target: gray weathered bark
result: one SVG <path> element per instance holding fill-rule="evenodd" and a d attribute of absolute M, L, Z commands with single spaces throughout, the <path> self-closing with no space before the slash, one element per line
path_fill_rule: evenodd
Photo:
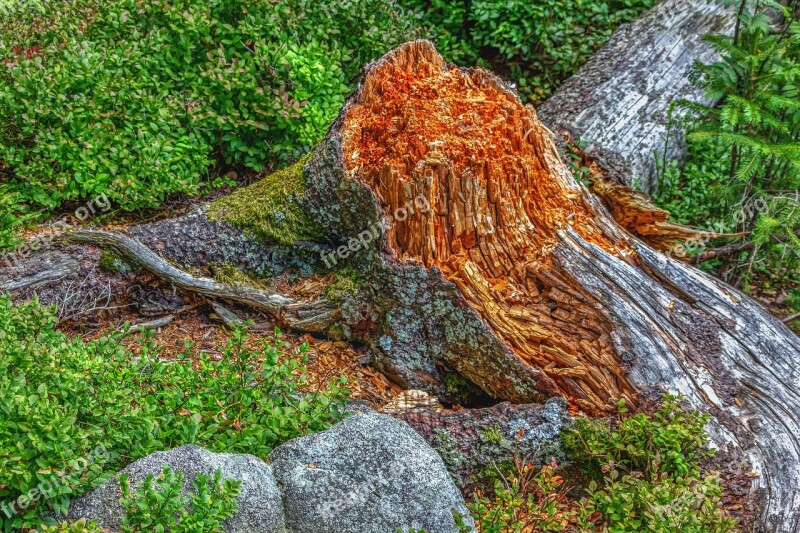
<path fill-rule="evenodd" d="M 73 231 L 67 237 L 70 242 L 95 245 L 107 250 L 112 250 L 139 265 L 174 286 L 211 297 L 221 298 L 267 312 L 275 318 L 278 323 L 284 326 L 305 331 L 318 332 L 324 331 L 334 323 L 339 315 L 339 310 L 329 302 L 323 299 L 314 301 L 299 301 L 286 295 L 249 285 L 227 285 L 209 278 L 193 276 L 173 265 L 136 240 L 125 235 L 101 231 Z"/>
<path fill-rule="evenodd" d="M 632 23 L 619 28 L 607 44 L 537 110 L 541 119 L 552 130 L 565 129 L 587 143 L 586 149 L 626 185 L 637 185 L 649 193 L 656 185 L 656 151 L 670 158 L 681 158 L 684 145 L 679 131 L 668 132 L 667 121 L 670 102 L 682 98 L 701 100 L 703 94 L 688 81 L 687 74 L 694 61 L 709 62 L 715 57 L 711 47 L 701 39 L 709 33 L 732 33 L 735 17 L 734 9 L 702 0 L 664 0 Z"/>
<path fill-rule="evenodd" d="M 460 488 L 466 490 L 483 485 L 497 474 L 497 469 L 515 458 L 547 465 L 555 458 L 559 464 L 567 460 L 567 455 L 561 444 L 561 433 L 571 425 L 572 421 L 563 398 L 553 398 L 543 404 L 525 404 L 519 405 L 503 402 L 490 407 L 475 409 L 465 408 L 457 410 L 415 409 L 389 413 L 409 424 L 416 431 L 441 455 L 450 473 Z"/>

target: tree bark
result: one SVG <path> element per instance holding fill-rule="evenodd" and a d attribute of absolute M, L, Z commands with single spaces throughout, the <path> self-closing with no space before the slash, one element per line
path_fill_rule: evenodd
<path fill-rule="evenodd" d="M 688 79 L 689 70 L 694 61 L 709 62 L 716 58 L 713 49 L 701 38 L 710 33 L 732 33 L 736 11 L 720 2 L 708 2 L 693 0 L 664 0 L 630 24 L 620 27 L 608 42 L 587 63 L 538 109 L 541 120 L 554 131 L 566 130 L 587 144 L 585 150 L 606 168 L 607 175 L 629 186 L 637 185 L 646 192 L 651 192 L 657 185 L 656 156 L 668 159 L 681 158 L 684 148 L 681 130 L 668 128 L 670 104 L 679 99 L 703 100 L 703 94 Z"/>
<path fill-rule="evenodd" d="M 472 409 L 466 408 L 457 410 L 415 409 L 390 413 L 408 424 L 424 438 L 442 457 L 446 466 L 459 487 L 466 492 L 491 485 L 490 479 L 496 479 L 498 469 L 507 468 L 515 458 L 540 464 L 550 464 L 554 458 L 561 465 L 567 458 L 560 441 L 562 430 L 571 423 L 563 398 L 553 398 L 543 404 L 525 404 L 519 405 L 503 402 L 486 408 Z"/>

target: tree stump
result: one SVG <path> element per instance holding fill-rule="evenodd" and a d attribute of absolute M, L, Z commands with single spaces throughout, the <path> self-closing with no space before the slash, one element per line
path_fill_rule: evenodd
<path fill-rule="evenodd" d="M 573 410 L 595 415 L 612 411 L 616 400 L 666 391 L 685 396 L 687 404 L 712 414 L 711 434 L 717 446 L 734 449 L 760 475 L 752 483 L 762 498 L 761 524 L 775 531 L 794 531 L 798 524 L 800 445 L 798 441 L 800 339 L 747 296 L 703 273 L 657 252 L 622 229 L 600 202 L 576 182 L 553 144 L 553 135 L 501 80 L 484 70 L 448 67 L 428 42 L 405 44 L 368 68 L 364 83 L 304 167 L 307 189 L 298 205 L 324 228 L 340 254 L 328 256 L 331 263 L 346 254 L 366 280 L 361 295 L 370 310 L 364 321 L 380 366 L 410 387 L 422 388 L 445 378 L 450 368 L 493 397 L 521 403 L 562 395 Z"/>
<path fill-rule="evenodd" d="M 598 415 L 614 412 L 617 399 L 627 397 L 630 403 L 665 392 L 682 395 L 689 406 L 712 414 L 711 439 L 731 456 L 753 466 L 753 494 L 760 499 L 760 526 L 770 531 L 797 531 L 800 514 L 800 393 L 800 339 L 746 295 L 691 267 L 661 254 L 626 231 L 595 196 L 576 181 L 537 114 L 497 77 L 482 70 L 448 67 L 429 42 L 407 43 L 368 67 L 362 87 L 343 110 L 323 141 L 298 165 L 179 221 L 128 230 L 128 235 L 83 230 L 67 236 L 69 240 L 108 247 L 183 288 L 255 306 L 274 315 L 278 323 L 303 330 L 336 332 L 370 347 L 373 363 L 405 388 L 427 390 L 446 402 L 479 392 L 495 399 L 528 404 L 563 395 L 571 412 Z M 298 258 L 334 287 L 336 276 L 349 276 L 351 284 L 335 298 L 316 295 L 287 296 L 259 288 L 226 287 L 224 283 L 191 275 L 146 249 L 147 244 L 182 264 L 201 264 L 221 246 L 228 247 L 226 258 L 243 249 L 241 261 L 258 262 L 258 250 L 295 249 Z M 250 234 L 269 241 L 256 246 Z"/>

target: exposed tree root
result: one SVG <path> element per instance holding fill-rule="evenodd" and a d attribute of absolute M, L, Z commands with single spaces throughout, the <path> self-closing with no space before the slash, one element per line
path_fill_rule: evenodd
<path fill-rule="evenodd" d="M 76 273 L 79 268 L 79 261 L 69 255 L 60 253 L 45 255 L 36 269 L 30 270 L 26 269 L 26 265 L 16 265 L 4 270 L 0 280 L 0 291 L 14 291 L 23 290 L 50 281 L 63 279 Z"/>
<path fill-rule="evenodd" d="M 209 278 L 196 277 L 174 266 L 134 239 L 121 234 L 103 231 L 75 231 L 65 235 L 65 239 L 71 242 L 96 245 L 104 249 L 112 250 L 162 279 L 185 290 L 242 304 L 267 312 L 275 318 L 279 325 L 302 331 L 317 332 L 323 331 L 335 322 L 340 313 L 338 309 L 329 302 L 324 300 L 309 302 L 301 302 L 282 294 L 244 285 L 234 286 L 225 285 Z"/>

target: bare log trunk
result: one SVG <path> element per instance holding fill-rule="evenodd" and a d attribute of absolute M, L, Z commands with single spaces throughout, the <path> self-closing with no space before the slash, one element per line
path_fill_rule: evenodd
<path fill-rule="evenodd" d="M 693 0 L 664 0 L 632 23 L 619 28 L 608 43 L 572 78 L 538 109 L 541 120 L 554 131 L 565 129 L 587 143 L 586 150 L 606 168 L 608 175 L 627 185 L 637 185 L 649 193 L 656 185 L 656 151 L 669 158 L 680 158 L 684 149 L 680 131 L 668 131 L 667 121 L 670 104 L 680 98 L 700 100 L 703 94 L 691 84 L 687 76 L 694 61 L 709 62 L 715 57 L 712 48 L 701 39 L 709 33 L 732 33 L 736 12 L 722 3 Z"/>

